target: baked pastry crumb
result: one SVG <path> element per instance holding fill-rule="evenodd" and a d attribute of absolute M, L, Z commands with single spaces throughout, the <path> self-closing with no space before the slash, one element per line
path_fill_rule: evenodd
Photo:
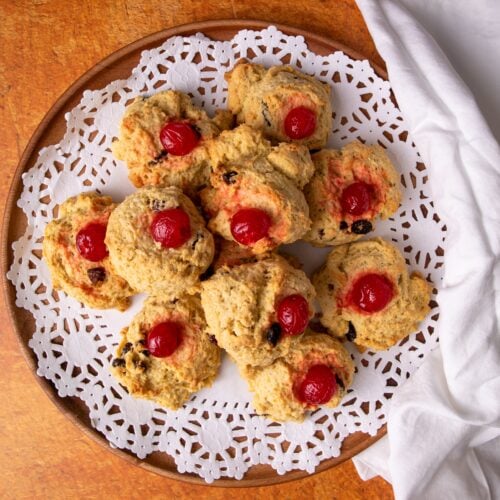
<path fill-rule="evenodd" d="M 201 283 L 201 298 L 210 330 L 218 342 L 239 365 L 265 366 L 286 353 L 292 344 L 299 342 L 301 336 L 314 312 L 315 291 L 305 273 L 290 266 L 286 260 L 276 255 L 252 263 L 239 265 L 231 268 L 221 266 L 211 278 Z M 279 307 L 285 297 L 300 295 L 305 306 L 305 322 L 301 331 L 289 334 L 279 316 Z"/>
<path fill-rule="evenodd" d="M 275 168 L 266 157 L 261 156 L 242 162 L 220 166 L 211 175 L 211 186 L 200 192 L 201 204 L 209 218 L 208 226 L 210 230 L 226 239 L 235 241 L 242 245 L 251 247 L 252 251 L 257 254 L 272 251 L 280 245 L 298 240 L 307 232 L 310 226 L 309 209 L 302 192 L 295 183 Z M 240 228 L 252 230 L 252 234 L 241 234 Z"/>

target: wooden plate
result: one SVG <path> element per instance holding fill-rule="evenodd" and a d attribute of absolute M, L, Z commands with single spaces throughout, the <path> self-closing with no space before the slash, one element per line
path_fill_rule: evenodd
<path fill-rule="evenodd" d="M 263 29 L 270 25 L 266 22 L 246 20 L 224 20 L 187 24 L 153 34 L 124 47 L 97 64 L 74 83 L 57 101 L 44 118 L 29 142 L 14 175 L 10 190 L 3 222 L 2 274 L 3 286 L 11 319 L 25 358 L 37 380 L 57 407 L 88 436 L 114 453 L 140 467 L 167 477 L 193 483 L 206 484 L 199 476 L 192 474 L 182 474 L 178 473 L 173 459 L 165 453 L 156 452 L 141 460 L 128 451 L 111 448 L 104 436 L 92 427 L 85 404 L 77 397 L 59 398 L 53 385 L 47 379 L 36 376 L 37 362 L 35 355 L 28 345 L 35 326 L 31 314 L 15 305 L 16 294 L 14 288 L 5 275 L 13 260 L 12 245 L 24 232 L 26 227 L 26 218 L 16 204 L 22 189 L 22 173 L 33 166 L 41 148 L 59 142 L 67 129 L 63 116 L 80 102 L 84 89 L 101 89 L 112 81 L 127 77 L 138 62 L 142 51 L 159 46 L 165 39 L 176 35 L 187 36 L 200 32 L 215 40 L 229 40 L 241 29 Z M 309 475 L 304 471 L 292 471 L 280 477 L 269 465 L 256 465 L 247 472 L 243 480 L 223 479 L 214 482 L 215 486 L 245 487 L 274 484 L 298 479 Z M 386 430 L 384 425 L 374 437 L 361 433 L 353 434 L 344 439 L 341 456 L 322 462 L 316 469 L 317 473 L 339 464 L 365 449 L 385 434 Z M 364 59 L 361 55 L 327 38 L 287 26 L 276 25 L 283 33 L 303 36 L 311 50 L 320 55 L 327 55 L 340 49 L 354 59 Z M 373 68 L 382 78 L 387 79 L 386 72 L 372 63 Z"/>

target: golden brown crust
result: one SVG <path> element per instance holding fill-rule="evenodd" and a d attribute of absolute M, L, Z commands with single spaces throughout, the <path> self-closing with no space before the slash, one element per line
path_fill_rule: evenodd
<path fill-rule="evenodd" d="M 76 234 L 89 223 L 97 222 L 106 225 L 109 217 L 116 206 L 110 197 L 88 192 L 68 199 L 59 207 L 59 218 L 50 222 L 45 229 L 43 245 L 43 256 L 49 268 L 54 289 L 60 289 L 90 307 L 101 309 L 116 308 L 124 311 L 129 305 L 129 298 L 134 292 L 125 280 L 117 274 L 108 256 L 99 262 L 89 261 L 81 256 L 76 246 Z"/>
<path fill-rule="evenodd" d="M 192 286 L 198 281 L 198 277 L 208 268 L 212 261 L 214 253 L 214 244 L 212 234 L 206 229 L 204 220 L 188 197 L 175 187 L 162 188 L 156 187 L 147 187 L 139 190 L 125 199 L 110 217 L 106 239 L 110 254 L 110 258 L 117 272 L 124 277 L 136 290 L 156 294 L 176 295 Z M 181 207 L 188 214 L 191 224 L 191 238 L 179 248 L 164 248 L 151 237 L 149 229 L 150 224 L 157 210 Z"/>
<path fill-rule="evenodd" d="M 409 276 L 404 259 L 395 246 L 379 238 L 343 245 L 334 248 L 328 257 L 326 262 L 313 278 L 322 312 L 321 322 L 338 338 L 345 338 L 349 330 L 349 323 L 351 323 L 351 332 L 349 336 L 353 338 L 352 326 L 355 331 L 355 344 L 377 350 L 387 349 L 418 328 L 419 322 L 423 320 L 429 311 L 430 286 L 417 272 Z M 387 306 L 379 312 L 368 314 L 343 305 L 352 283 L 356 278 L 369 272 L 382 274 L 391 280 L 395 289 L 395 296 Z"/>
<path fill-rule="evenodd" d="M 257 262 L 259 260 L 268 258 L 275 254 L 272 252 L 255 255 L 250 247 L 240 245 L 234 241 L 227 240 L 221 237 L 215 236 L 216 254 L 212 266 L 214 272 L 223 267 L 230 268 L 235 266 Z"/>
<path fill-rule="evenodd" d="M 265 253 L 275 249 L 280 245 L 293 242 L 301 238 L 310 227 L 309 210 L 303 194 L 290 179 L 274 168 L 266 158 L 258 157 L 244 163 L 221 166 L 211 174 L 211 187 L 203 190 L 200 194 L 203 207 L 210 218 L 208 226 L 211 230 L 226 239 L 234 241 L 230 226 L 232 216 L 239 210 L 243 208 L 256 208 L 267 212 L 272 220 L 269 236 L 258 241 L 251 247 L 255 254 Z"/>
<path fill-rule="evenodd" d="M 313 175 L 315 168 L 307 147 L 299 144 L 283 143 L 274 146 L 262 136 L 262 132 L 247 125 L 243 124 L 234 129 L 225 131 L 208 143 L 209 161 L 212 170 L 216 171 L 220 168 L 229 165 L 243 165 L 256 158 L 265 158 L 270 165 L 286 177 L 301 189 L 307 184 Z"/>
<path fill-rule="evenodd" d="M 310 215 L 312 222 L 312 227 L 304 239 L 317 246 L 338 245 L 359 239 L 361 235 L 353 231 L 353 223 L 360 220 L 368 221 L 373 229 L 377 219 L 387 219 L 398 209 L 401 199 L 398 175 L 392 163 L 383 149 L 379 145 L 368 146 L 356 141 L 349 144 L 340 150 L 323 150 L 313 155 L 313 160 L 316 168 L 314 176 L 306 187 L 304 193 L 310 208 Z M 360 181 L 367 183 L 373 187 L 372 194 L 372 209 L 367 213 L 355 217 L 351 215 L 342 213 L 340 199 L 343 189 L 353 183 Z"/>
<path fill-rule="evenodd" d="M 272 325 L 277 322 L 276 309 L 278 302 L 287 295 L 300 294 L 306 298 L 310 306 L 310 318 L 313 314 L 314 288 L 303 271 L 295 269 L 279 256 L 275 255 L 254 263 L 244 264 L 232 268 L 222 267 L 208 280 L 203 282 L 201 286 L 202 303 L 210 329 L 219 343 L 240 366 L 251 365 L 265 366 L 287 353 L 290 346 L 299 341 L 301 336 L 281 336 L 275 347 L 268 340 L 267 334 Z"/>
<path fill-rule="evenodd" d="M 141 311 L 135 316 L 130 325 L 121 331 L 121 340 L 116 352 L 116 357 L 111 366 L 112 373 L 127 389 L 132 396 L 152 400 L 168 408 L 178 409 L 187 401 L 193 393 L 212 384 L 217 374 L 220 363 L 220 349 L 211 340 L 198 295 L 184 295 L 172 300 L 156 297 L 147 299 Z M 156 358 L 146 348 L 147 333 L 155 326 L 166 321 L 174 321 L 180 323 L 183 331 L 182 342 L 172 355 L 164 358 Z"/>
<path fill-rule="evenodd" d="M 247 367 L 242 370 L 242 374 L 249 384 L 250 390 L 254 393 L 253 406 L 258 414 L 265 415 L 275 421 L 303 421 L 308 410 L 315 410 L 317 406 L 305 404 L 298 399 L 294 390 L 312 366 L 322 364 L 329 366 L 336 375 L 337 389 L 332 399 L 322 406 L 333 408 L 339 405 L 348 388 L 352 383 L 354 372 L 354 365 L 350 355 L 340 342 L 325 334 L 309 332 L 302 336 L 301 341 L 293 344 L 286 355 L 265 367 Z"/>
<path fill-rule="evenodd" d="M 204 110 L 193 105 L 189 96 L 180 92 L 169 90 L 155 94 L 150 97 L 139 96 L 126 109 L 120 125 L 120 136 L 113 144 L 112 149 L 116 158 L 125 162 L 129 170 L 129 178 L 136 187 L 151 186 L 177 186 L 193 195 L 200 186 L 207 184 L 209 173 L 207 143 L 232 124 L 232 115 L 226 111 L 218 111 L 212 120 Z M 165 124 L 171 120 L 188 122 L 194 126 L 200 135 L 200 143 L 190 153 L 184 156 L 167 155 L 160 141 L 160 131 Z"/>
<path fill-rule="evenodd" d="M 255 128 L 263 131 L 264 135 L 274 141 L 285 142 L 292 142 L 305 145 L 311 149 L 316 149 L 324 147 L 332 127 L 332 112 L 330 98 L 330 86 L 289 66 L 274 66 L 268 69 L 258 64 L 253 64 L 241 59 L 230 72 L 226 73 L 225 77 L 228 83 L 228 107 L 236 116 L 238 123 L 245 123 Z M 303 106 L 316 112 L 316 129 L 312 136 L 296 141 L 292 141 L 284 132 L 284 120 L 290 110 L 299 106 Z"/>

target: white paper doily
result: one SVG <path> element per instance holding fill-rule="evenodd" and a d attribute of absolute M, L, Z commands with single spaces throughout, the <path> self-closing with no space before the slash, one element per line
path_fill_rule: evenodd
<path fill-rule="evenodd" d="M 92 310 L 52 288 L 47 267 L 41 258 L 41 243 L 46 223 L 56 215 L 56 207 L 67 198 L 87 190 L 96 190 L 112 196 L 118 201 L 134 190 L 127 178 L 126 168 L 111 155 L 110 146 L 126 104 L 137 95 L 172 88 L 190 93 L 196 103 L 210 112 L 225 105 L 226 89 L 224 73 L 242 56 L 267 65 L 287 63 L 332 85 L 334 124 L 329 145 L 339 147 L 357 138 L 368 143 L 378 143 L 385 147 L 401 172 L 404 195 L 402 206 L 394 218 L 378 225 L 376 233 L 396 243 L 403 252 L 411 269 L 420 271 L 437 286 L 441 279 L 445 228 L 436 213 L 427 192 L 427 175 L 398 110 L 392 101 L 389 83 L 377 76 L 367 61 L 355 61 L 340 51 L 325 57 L 311 53 L 302 37 L 285 35 L 273 27 L 260 31 L 241 30 L 232 40 L 225 42 L 213 41 L 202 35 L 170 38 L 158 48 L 143 52 L 140 62 L 128 79 L 113 82 L 100 91 L 85 91 L 79 105 L 66 115 L 67 131 L 60 143 L 41 150 L 36 165 L 23 175 L 24 188 L 18 203 L 29 221 L 25 234 L 13 244 L 14 260 L 8 275 L 17 291 L 16 305 L 31 312 L 36 321 L 36 330 L 29 344 L 38 358 L 38 374 L 52 381 L 61 397 L 78 396 L 88 406 L 92 425 L 102 433 L 112 446 L 127 449 L 142 459 L 155 450 L 165 452 L 174 457 L 178 471 L 196 473 L 209 483 L 221 477 L 241 478 L 253 464 L 270 464 L 280 475 L 297 468 L 311 473 L 320 462 L 340 454 L 343 438 L 358 430 L 374 436 L 385 422 L 392 395 L 437 344 L 435 326 L 438 316 L 437 303 L 419 331 L 388 351 L 359 353 L 351 348 L 357 369 L 354 384 L 339 407 L 334 410 L 319 409 L 302 424 L 278 424 L 253 414 L 250 395 L 233 364 L 226 358 L 214 387 L 197 393 L 180 411 L 168 411 L 149 402 L 131 398 L 109 373 L 109 365 L 118 341 L 118 333 L 140 309 L 142 297 L 136 297 L 130 310 L 124 313 Z M 318 266 L 328 251 L 315 249 L 304 243 L 289 246 L 310 272 Z"/>

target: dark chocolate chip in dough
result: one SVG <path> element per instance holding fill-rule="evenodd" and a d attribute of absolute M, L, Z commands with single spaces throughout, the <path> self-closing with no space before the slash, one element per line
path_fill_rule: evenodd
<path fill-rule="evenodd" d="M 200 281 L 204 281 L 210 278 L 215 272 L 214 268 L 212 265 L 208 267 L 206 271 L 199 276 Z"/>
<path fill-rule="evenodd" d="M 263 107 L 262 112 L 262 114 L 267 126 L 269 127 L 273 126 L 272 125 L 270 118 L 269 109 L 267 103 L 263 102 L 262 107 Z"/>
<path fill-rule="evenodd" d="M 159 163 L 165 158 L 166 158 L 168 154 L 166 150 L 162 150 L 154 159 L 148 162 L 149 167 L 150 166 L 153 166 Z"/>
<path fill-rule="evenodd" d="M 115 358 L 114 360 L 113 358 L 112 365 L 114 367 L 122 367 L 126 364 L 124 359 L 120 358 Z"/>
<path fill-rule="evenodd" d="M 217 339 L 216 339 L 215 335 L 209 335 L 209 340 L 212 344 L 217 345 L 218 345 Z"/>
<path fill-rule="evenodd" d="M 345 230 L 349 227 L 347 222 L 345 221 L 341 221 L 339 226 L 340 230 Z"/>
<path fill-rule="evenodd" d="M 346 335 L 346 339 L 351 342 L 355 340 L 357 335 L 354 325 L 349 321 L 348 331 L 347 331 Z"/>
<path fill-rule="evenodd" d="M 122 355 L 126 354 L 127 353 L 131 350 L 133 346 L 132 343 L 128 342 L 124 345 L 124 346 L 122 350 Z"/>
<path fill-rule="evenodd" d="M 333 284 L 329 283 L 328 283 L 327 287 L 329 291 L 334 291 L 335 288 Z"/>
<path fill-rule="evenodd" d="M 163 200 L 161 200 L 153 199 L 151 205 L 153 211 L 161 211 L 163 210 L 165 206 L 165 201 Z"/>
<path fill-rule="evenodd" d="M 236 183 L 236 179 L 233 177 L 235 177 L 239 174 L 235 171 L 229 171 L 222 174 L 223 181 L 227 184 L 230 185 L 230 184 L 234 184 Z"/>
<path fill-rule="evenodd" d="M 335 377 L 338 386 L 339 386 L 343 389 L 345 389 L 345 385 L 342 379 L 336 374 Z"/>
<path fill-rule="evenodd" d="M 373 227 L 370 221 L 366 220 L 359 220 L 352 223 L 351 227 L 351 231 L 356 234 L 366 234 L 372 231 Z"/>
<path fill-rule="evenodd" d="M 104 281 L 106 278 L 106 270 L 102 267 L 95 267 L 97 268 L 92 268 L 87 270 L 87 274 L 92 284 L 95 285 L 99 283 Z"/>
<path fill-rule="evenodd" d="M 267 330 L 266 337 L 268 342 L 274 347 L 276 346 L 280 338 L 281 334 L 281 326 L 277 323 L 273 323 L 269 329 Z"/>

